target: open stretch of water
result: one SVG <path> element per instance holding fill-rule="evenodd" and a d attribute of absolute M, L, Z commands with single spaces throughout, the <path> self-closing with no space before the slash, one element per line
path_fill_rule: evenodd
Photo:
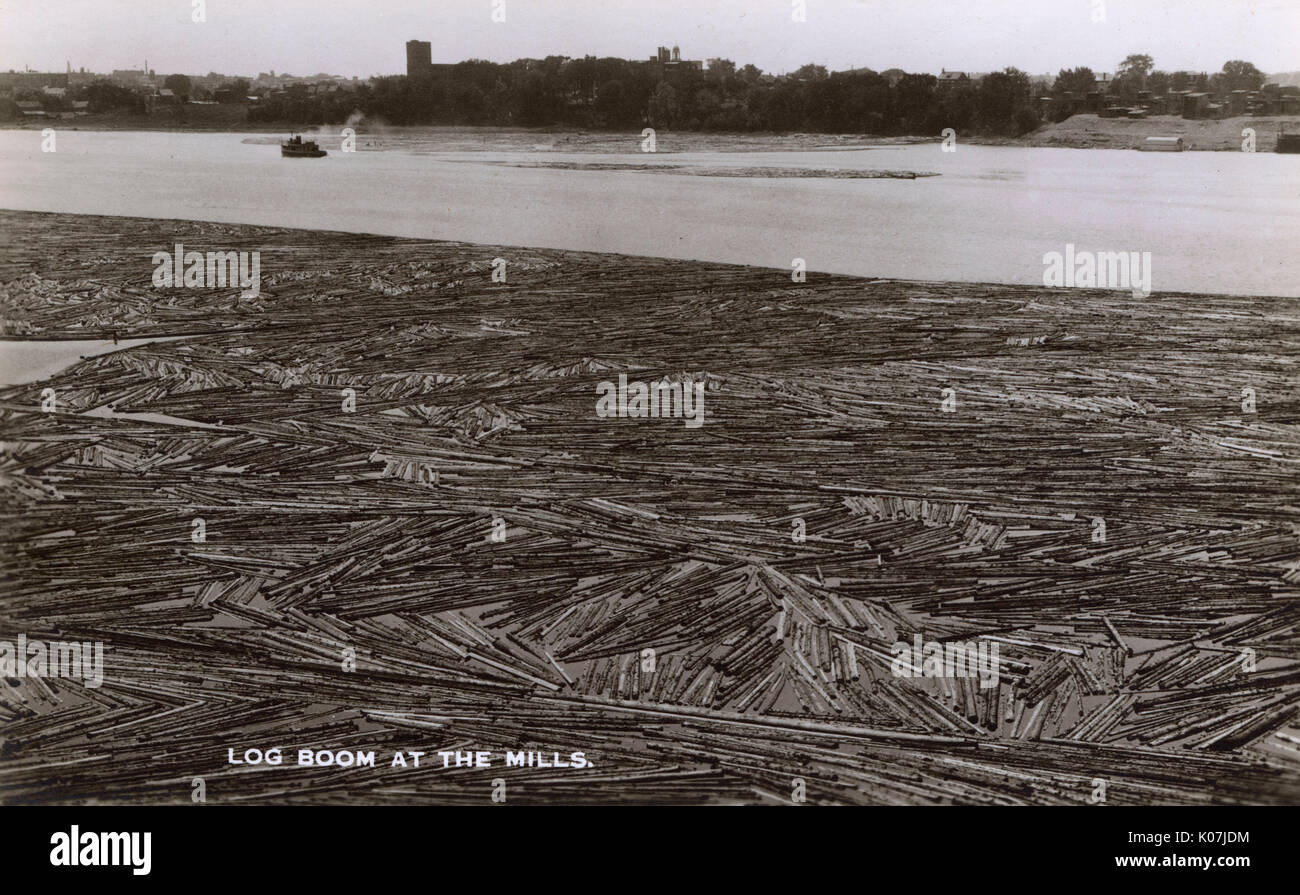
<path fill-rule="evenodd" d="M 0 386 L 34 382 L 44 379 L 82 360 L 154 342 L 171 341 L 181 337 L 162 337 L 149 339 L 124 339 L 116 342 L 110 339 L 86 340 L 0 340 Z"/>
<path fill-rule="evenodd" d="M 883 147 L 860 151 L 592 155 L 548 152 L 338 152 L 320 160 L 284 159 L 264 135 L 71 131 L 60 127 L 56 153 L 42 153 L 40 131 L 0 131 L 0 208 L 205 220 L 733 262 L 789 269 L 793 258 L 804 258 L 810 270 L 895 278 L 1042 283 L 1044 254 L 1073 243 L 1078 250 L 1151 252 L 1155 292 L 1171 290 L 1300 296 L 1300 157 L 1265 153 L 1180 153 L 973 146 L 959 143 L 955 153 L 942 153 L 938 144 Z M 884 169 L 939 172 L 940 177 L 907 180 L 758 179 L 504 167 L 500 163 L 556 161 Z M 275 246 L 262 250 L 262 272 L 275 270 Z M 143 267 L 140 282 L 147 285 L 153 267 Z"/>

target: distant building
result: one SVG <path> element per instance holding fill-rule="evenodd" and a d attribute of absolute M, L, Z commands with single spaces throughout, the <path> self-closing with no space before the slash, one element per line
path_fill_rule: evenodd
<path fill-rule="evenodd" d="M 141 70 L 114 70 L 111 74 L 109 79 L 118 86 L 129 87 L 140 87 L 151 86 L 154 78 L 154 72 L 146 68 Z"/>
<path fill-rule="evenodd" d="M 1181 115 L 1184 119 L 1197 119 L 1215 117 L 1210 114 L 1210 94 L 1199 93 L 1186 93 L 1182 94 Z"/>
<path fill-rule="evenodd" d="M 65 73 L 11 72 L 0 73 L 0 92 L 27 91 L 39 91 L 46 87 L 68 87 L 68 75 Z"/>
<path fill-rule="evenodd" d="M 431 41 L 409 40 L 406 44 L 406 73 L 409 78 L 424 78 L 432 75 L 433 69 L 431 53 Z"/>
<path fill-rule="evenodd" d="M 945 69 L 941 69 L 941 73 L 937 78 L 937 82 L 940 87 L 950 87 L 956 84 L 971 81 L 970 77 L 966 72 L 958 71 L 948 71 Z"/>
<path fill-rule="evenodd" d="M 649 62 L 659 68 L 662 75 L 669 76 L 682 71 L 702 71 L 705 65 L 699 60 L 682 60 L 679 46 L 675 45 L 671 49 L 661 46 L 657 48 L 656 55 L 650 57 Z"/>

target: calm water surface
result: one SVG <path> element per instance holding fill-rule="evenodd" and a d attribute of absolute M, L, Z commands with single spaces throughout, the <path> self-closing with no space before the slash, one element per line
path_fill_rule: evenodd
<path fill-rule="evenodd" d="M 0 131 L 0 208 L 123 215 L 284 226 L 743 263 L 789 269 L 793 258 L 804 258 L 810 270 L 914 279 L 1042 283 L 1043 255 L 1073 243 L 1079 250 L 1152 252 L 1154 289 L 1300 296 L 1300 157 L 1265 153 L 1182 153 L 967 146 L 944 154 L 937 143 L 855 151 L 641 154 L 632 135 L 627 155 L 602 155 L 547 152 L 419 153 L 400 151 L 340 153 L 334 140 L 328 159 L 285 160 L 265 135 L 60 131 L 56 153 L 42 153 L 40 131 Z M 724 178 L 618 171 L 577 171 L 499 166 L 499 162 L 569 161 L 933 171 L 943 176 L 912 181 Z M 262 271 L 274 270 L 274 245 L 262 252 Z M 153 271 L 141 269 L 142 285 Z"/>

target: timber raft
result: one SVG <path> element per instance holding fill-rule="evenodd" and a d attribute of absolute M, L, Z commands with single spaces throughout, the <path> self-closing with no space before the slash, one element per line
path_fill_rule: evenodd
<path fill-rule="evenodd" d="M 870 280 L 692 262 L 189 222 L 1 212 L 0 314 L 11 337 L 193 336 L 85 359 L 46 381 L 1 389 L 6 568 L 0 638 L 104 643 L 102 687 L 57 677 L 0 679 L 1 801 L 14 803 L 188 803 L 196 775 L 216 803 L 488 803 L 495 777 L 508 781 L 511 803 L 787 803 L 797 777 L 812 804 L 1089 804 L 1103 779 L 1107 804 L 1293 804 L 1300 800 L 1300 413 L 1296 377 L 1300 327 L 1294 299 Z M 179 243 L 199 251 L 260 251 L 262 288 L 152 288 L 150 255 Z M 596 416 L 597 387 L 617 378 L 703 383 L 705 423 Z M 997 644 L 998 681 L 897 675 L 893 648 L 917 642 Z M 394 751 L 492 750 L 492 768 L 391 767 Z M 298 767 L 297 749 L 374 751 L 376 768 Z M 505 768 L 502 752 L 583 753 L 593 767 Z M 264 774 L 226 762 L 251 746 L 283 748 L 284 765 Z"/>

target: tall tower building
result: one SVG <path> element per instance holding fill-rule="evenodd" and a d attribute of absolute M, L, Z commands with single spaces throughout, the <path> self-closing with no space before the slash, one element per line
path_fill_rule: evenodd
<path fill-rule="evenodd" d="M 406 59 L 407 65 L 406 72 L 408 77 L 423 77 L 432 75 L 431 42 L 415 40 L 408 40 L 406 44 Z"/>

